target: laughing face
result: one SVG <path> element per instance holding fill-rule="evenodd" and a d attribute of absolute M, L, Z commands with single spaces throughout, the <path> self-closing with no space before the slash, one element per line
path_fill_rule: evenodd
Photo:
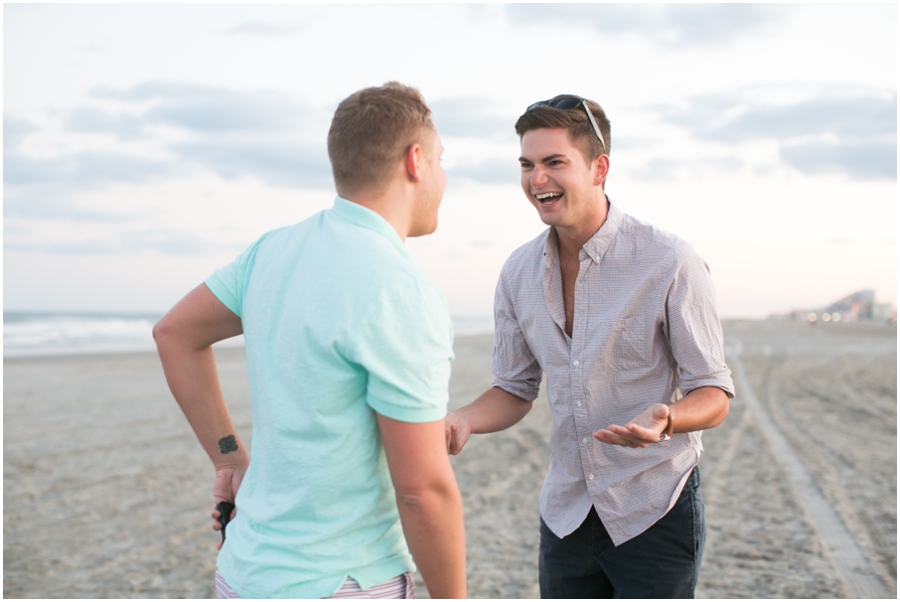
<path fill-rule="evenodd" d="M 608 167 L 608 158 L 604 155 L 592 164 L 587 163 L 579 148 L 573 145 L 567 129 L 538 129 L 525 132 L 521 140 L 521 183 L 526 196 L 535 207 L 542 221 L 546 224 L 556 228 L 580 230 L 593 227 L 601 207 L 598 198 L 603 199 L 602 186 Z M 602 211 L 605 216 L 605 202 Z"/>

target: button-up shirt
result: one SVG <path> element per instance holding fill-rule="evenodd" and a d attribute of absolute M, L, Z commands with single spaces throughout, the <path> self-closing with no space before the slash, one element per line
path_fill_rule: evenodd
<path fill-rule="evenodd" d="M 526 400 L 536 399 L 543 373 L 547 375 L 547 393 L 553 420 L 549 469 L 540 496 L 541 517 L 559 538 L 571 534 L 583 521 L 593 505 L 616 546 L 640 534 L 665 515 L 674 504 L 702 451 L 701 431 L 674 434 L 672 439 L 638 449 L 600 443 L 591 434 L 612 424 L 625 425 L 655 402 L 671 404 L 698 387 L 715 386 L 733 397 L 733 385 L 724 358 L 723 336 L 708 268 L 693 248 L 678 238 L 627 215 L 610 202 L 607 220 L 579 252 L 579 271 L 575 285 L 572 336 L 566 334 L 562 282 L 557 239 L 552 227 L 514 252 L 501 270 L 495 298 L 495 346 L 492 362 L 494 385 Z"/>

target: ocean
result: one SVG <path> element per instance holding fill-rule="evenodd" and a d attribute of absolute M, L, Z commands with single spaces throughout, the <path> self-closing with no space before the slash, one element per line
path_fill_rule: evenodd
<path fill-rule="evenodd" d="M 163 313 L 103 313 L 57 312 L 52 313 L 3 311 L 3 358 L 152 351 L 156 348 L 151 334 L 153 325 L 162 317 Z M 455 334 L 477 334 L 493 332 L 493 322 L 491 316 L 452 316 Z M 217 344 L 216 346 L 243 346 L 243 337 L 239 336 Z"/>

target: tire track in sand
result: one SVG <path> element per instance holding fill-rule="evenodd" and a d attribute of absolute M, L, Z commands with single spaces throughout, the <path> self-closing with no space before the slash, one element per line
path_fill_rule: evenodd
<path fill-rule="evenodd" d="M 821 537 L 833 560 L 836 574 L 844 584 L 851 598 L 893 598 L 888 591 L 856 541 L 834 509 L 821 492 L 810 472 L 758 400 L 750 385 L 740 356 L 742 347 L 740 340 L 732 339 L 731 367 L 736 386 L 743 392 L 744 402 L 755 415 L 760 429 L 788 475 L 802 505 L 806 510 L 814 527 Z"/>

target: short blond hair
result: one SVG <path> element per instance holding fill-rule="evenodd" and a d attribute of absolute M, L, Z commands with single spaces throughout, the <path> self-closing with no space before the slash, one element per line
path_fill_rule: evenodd
<path fill-rule="evenodd" d="M 344 195 L 364 190 L 379 193 L 389 181 L 393 167 L 402 159 L 405 152 L 422 134 L 424 130 L 434 130 L 430 109 L 417 89 L 392 81 L 381 86 L 362 89 L 342 101 L 336 111 L 328 135 L 328 152 L 338 193 Z"/>

